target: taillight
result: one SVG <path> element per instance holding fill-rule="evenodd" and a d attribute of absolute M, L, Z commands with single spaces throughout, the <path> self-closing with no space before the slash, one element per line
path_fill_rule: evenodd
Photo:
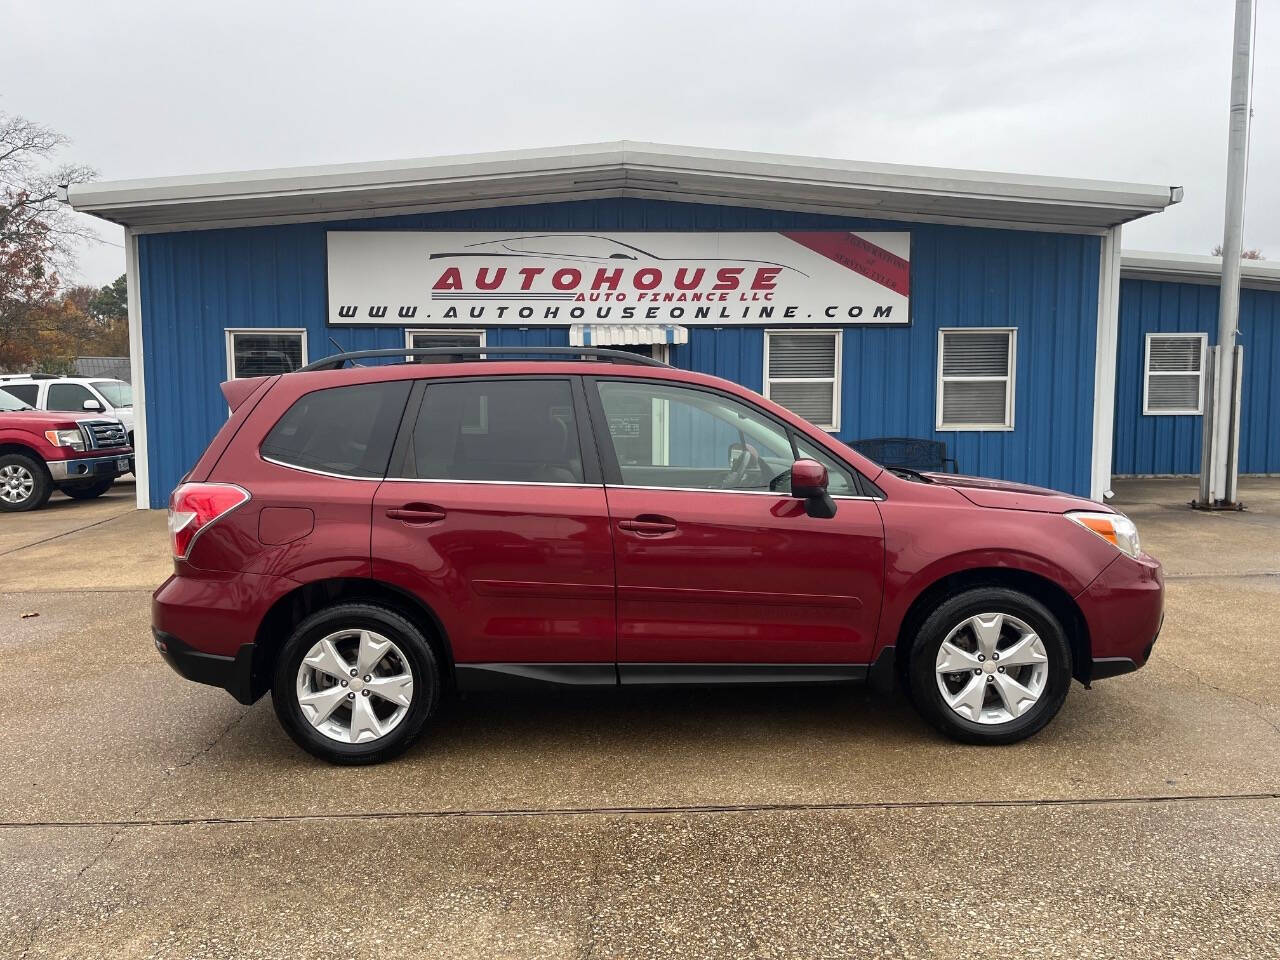
<path fill-rule="evenodd" d="M 218 483 L 182 483 L 171 494 L 168 510 L 168 526 L 174 558 L 185 559 L 189 554 L 192 544 L 201 531 L 251 498 L 249 492 L 234 484 Z"/>

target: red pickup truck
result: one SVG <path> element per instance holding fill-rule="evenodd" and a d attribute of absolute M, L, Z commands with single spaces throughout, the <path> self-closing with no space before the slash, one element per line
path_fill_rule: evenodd
<path fill-rule="evenodd" d="M 0 390 L 0 512 L 16 512 L 37 509 L 45 504 L 55 488 L 75 499 L 92 499 L 106 492 L 118 476 L 131 470 L 132 451 L 123 425 L 117 420 L 99 417 L 85 418 L 66 413 L 38 411 Z"/>

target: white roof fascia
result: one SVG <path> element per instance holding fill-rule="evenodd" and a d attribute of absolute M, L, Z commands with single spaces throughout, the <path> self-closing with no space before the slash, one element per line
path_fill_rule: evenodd
<path fill-rule="evenodd" d="M 647 197 L 739 206 L 755 205 L 885 219 L 918 219 L 1091 232 L 1158 211 L 1181 199 L 1182 188 L 825 159 L 624 142 L 400 161 L 358 163 L 71 185 L 67 194 L 74 209 L 139 229 L 193 229 L 254 223 L 392 215 L 403 212 L 537 203 L 614 196 Z"/>
<path fill-rule="evenodd" d="M 1121 274 L 1124 279 L 1149 279 L 1170 282 L 1181 282 L 1217 285 L 1221 282 L 1222 262 L 1219 256 L 1128 250 L 1122 253 Z M 1280 263 L 1244 260 L 1241 264 L 1241 285 L 1250 288 L 1280 290 Z"/>

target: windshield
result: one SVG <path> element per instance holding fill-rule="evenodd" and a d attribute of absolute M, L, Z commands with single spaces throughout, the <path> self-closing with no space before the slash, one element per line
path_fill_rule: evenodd
<path fill-rule="evenodd" d="M 29 405 L 20 400 L 4 390 L 0 390 L 0 412 L 6 412 L 32 409 Z"/>
<path fill-rule="evenodd" d="M 126 407 L 132 407 L 133 403 L 132 396 L 132 389 L 130 384 L 119 380 L 92 381 L 92 386 L 102 395 L 113 408 Z"/>

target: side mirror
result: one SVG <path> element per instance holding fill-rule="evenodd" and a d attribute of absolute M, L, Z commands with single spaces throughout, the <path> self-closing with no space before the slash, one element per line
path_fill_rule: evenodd
<path fill-rule="evenodd" d="M 826 495 L 828 486 L 828 472 L 824 465 L 810 459 L 801 459 L 794 462 L 791 472 L 791 486 L 792 496 L 799 499 L 806 499 Z"/>
<path fill-rule="evenodd" d="M 88 399 L 83 402 L 82 407 L 85 411 L 98 412 L 102 412 L 104 408 L 101 402 L 95 399 Z"/>
<path fill-rule="evenodd" d="M 809 459 L 799 459 L 794 462 L 791 471 L 791 493 L 793 498 L 805 500 L 806 514 L 811 517 L 827 519 L 834 517 L 836 513 L 836 504 L 828 493 L 828 473 L 826 467 L 816 461 Z"/>

